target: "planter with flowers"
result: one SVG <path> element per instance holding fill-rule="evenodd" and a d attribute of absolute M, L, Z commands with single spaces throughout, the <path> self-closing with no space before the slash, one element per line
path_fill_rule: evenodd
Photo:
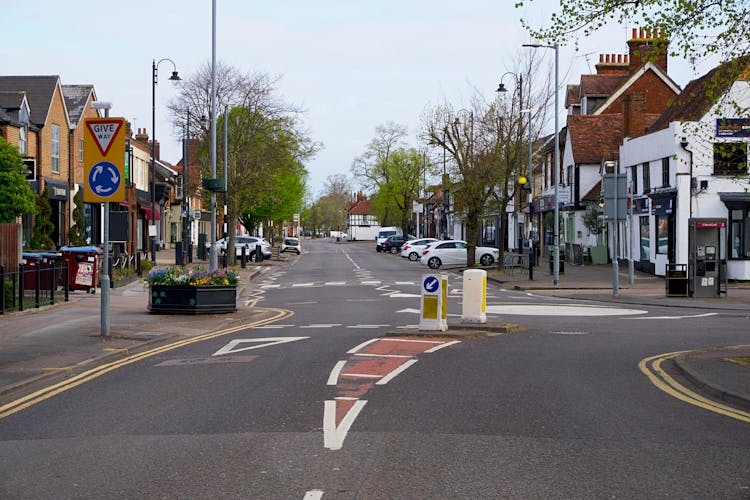
<path fill-rule="evenodd" d="M 236 312 L 236 288 L 238 281 L 238 275 L 231 271 L 218 270 L 211 272 L 198 268 L 191 269 L 170 267 L 151 271 L 146 279 L 150 286 L 148 310 L 152 313 L 171 314 L 206 314 Z"/>

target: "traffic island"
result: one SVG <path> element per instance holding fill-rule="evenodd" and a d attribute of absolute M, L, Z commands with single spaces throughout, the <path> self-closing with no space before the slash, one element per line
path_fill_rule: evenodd
<path fill-rule="evenodd" d="M 385 335 L 388 337 L 422 337 L 439 338 L 476 339 L 491 337 L 511 333 L 525 332 L 525 328 L 517 324 L 511 323 L 488 322 L 486 323 L 448 323 L 448 327 L 446 331 L 430 330 L 421 330 L 417 328 L 408 328 L 390 331 Z"/>

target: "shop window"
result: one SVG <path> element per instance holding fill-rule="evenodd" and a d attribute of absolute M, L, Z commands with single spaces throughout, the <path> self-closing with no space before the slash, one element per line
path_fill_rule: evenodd
<path fill-rule="evenodd" d="M 640 251 L 640 260 L 646 262 L 650 260 L 650 240 L 649 221 L 649 217 L 639 217 Z"/>
<path fill-rule="evenodd" d="M 669 215 L 656 216 L 656 234 L 657 238 L 656 251 L 657 254 L 668 254 L 669 236 Z"/>
<path fill-rule="evenodd" d="M 730 210 L 731 215 L 729 241 L 730 239 L 730 259 L 737 260 L 750 260 L 750 220 L 749 215 L 750 210 L 745 209 L 734 209 Z"/>
<path fill-rule="evenodd" d="M 748 169 L 747 160 L 747 146 L 745 142 L 739 143 L 715 143 L 713 147 L 714 153 L 714 175 L 738 175 L 747 174 Z"/>

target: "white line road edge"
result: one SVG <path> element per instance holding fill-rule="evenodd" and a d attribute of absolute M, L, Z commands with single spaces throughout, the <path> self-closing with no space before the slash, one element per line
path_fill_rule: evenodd
<path fill-rule="evenodd" d="M 327 383 L 329 386 L 333 385 L 333 386 L 337 385 L 339 376 L 340 376 L 341 372 L 347 361 L 345 360 L 341 360 L 336 363 L 329 376 Z"/>
<path fill-rule="evenodd" d="M 419 360 L 415 359 L 410 359 L 412 360 L 407 361 L 391 372 L 377 382 L 376 381 L 376 385 L 385 385 L 392 380 L 401 373 L 414 364 Z"/>

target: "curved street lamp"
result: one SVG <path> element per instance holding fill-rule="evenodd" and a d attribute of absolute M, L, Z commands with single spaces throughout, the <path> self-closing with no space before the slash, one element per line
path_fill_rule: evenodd
<path fill-rule="evenodd" d="M 155 118 L 156 114 L 155 95 L 158 76 L 158 65 L 165 61 L 169 61 L 173 67 L 172 75 L 169 78 L 170 81 L 180 81 L 181 79 L 178 74 L 175 63 L 171 59 L 163 58 L 157 62 L 153 59 L 152 64 L 152 113 L 151 164 L 151 217 L 152 225 L 155 225 L 156 195 L 155 191 L 156 185 L 156 162 L 155 158 L 156 150 Z M 155 226 L 151 238 L 151 259 L 153 264 L 156 264 L 156 233 Z"/>

